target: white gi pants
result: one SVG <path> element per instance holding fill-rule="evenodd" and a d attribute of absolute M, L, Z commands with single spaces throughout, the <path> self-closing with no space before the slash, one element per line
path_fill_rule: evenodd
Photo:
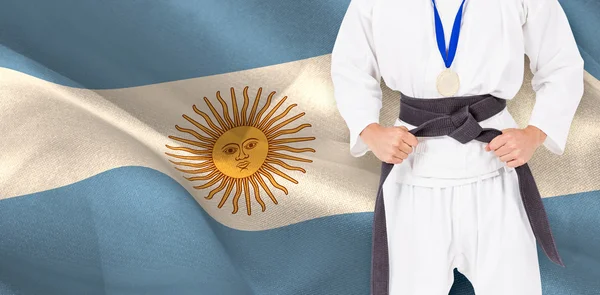
<path fill-rule="evenodd" d="M 429 141 L 419 138 L 420 151 L 411 154 L 405 162 L 394 167 L 383 185 L 389 253 L 390 276 L 389 281 L 390 295 L 447 295 L 453 283 L 455 267 L 470 280 L 477 295 L 542 295 L 536 242 L 520 196 L 517 174 L 514 169 L 505 166 L 497 168 L 498 159 L 486 155 L 481 142 L 472 142 L 462 145 L 452 139 L 433 138 Z M 457 175 L 459 170 L 452 171 L 453 166 L 469 172 L 468 159 L 479 160 L 479 168 L 488 165 L 492 172 L 479 173 L 483 168 L 471 173 L 477 176 L 450 179 L 442 177 L 415 177 L 415 171 L 422 175 Z M 427 163 L 424 158 L 434 159 L 437 153 L 447 158 L 436 163 Z M 467 167 L 461 163 L 467 160 Z"/>

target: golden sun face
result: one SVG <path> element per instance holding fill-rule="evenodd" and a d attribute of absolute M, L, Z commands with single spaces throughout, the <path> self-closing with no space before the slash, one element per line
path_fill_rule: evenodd
<path fill-rule="evenodd" d="M 182 151 L 187 155 L 182 155 L 166 152 L 165 154 L 177 160 L 170 160 L 178 171 L 198 176 L 184 176 L 188 181 L 202 181 L 204 184 L 192 186 L 196 189 L 203 190 L 215 185 L 219 185 L 210 191 L 205 198 L 210 199 L 225 189 L 217 208 L 223 206 L 233 192 L 233 214 L 238 213 L 240 196 L 244 194 L 247 215 L 251 215 L 251 194 L 265 212 L 266 206 L 261 197 L 261 190 L 265 192 L 274 204 L 279 204 L 267 183 L 288 195 L 287 189 L 276 181 L 273 173 L 295 184 L 296 180 L 279 169 L 306 172 L 303 168 L 290 165 L 285 161 L 293 161 L 309 163 L 313 160 L 291 155 L 283 152 L 297 153 L 316 152 L 311 148 L 291 147 L 287 144 L 314 140 L 314 137 L 281 137 L 287 135 L 294 134 L 307 127 L 311 124 L 301 124 L 293 128 L 282 129 L 305 114 L 301 113 L 286 119 L 289 112 L 298 105 L 292 104 L 276 116 L 275 114 L 288 97 L 284 97 L 274 106 L 270 108 L 275 92 L 270 93 L 264 106 L 258 110 L 262 88 L 259 88 L 249 114 L 247 112 L 249 107 L 248 86 L 243 90 L 244 102 L 240 113 L 234 89 L 230 88 L 233 117 L 229 115 L 229 107 L 217 90 L 216 96 L 223 110 L 219 112 L 205 96 L 205 102 L 217 123 L 207 114 L 193 105 L 193 111 L 204 119 L 205 125 L 184 114 L 183 117 L 196 128 L 191 129 L 175 126 L 177 130 L 195 138 L 191 139 L 174 136 L 168 137 L 187 146 L 165 146 L 171 150 Z"/>
<path fill-rule="evenodd" d="M 217 169 L 227 176 L 235 178 L 244 178 L 250 176 L 260 169 L 267 158 L 268 152 L 268 140 L 262 131 L 254 127 L 248 126 L 236 127 L 224 133 L 217 141 L 213 149 L 213 160 Z"/>

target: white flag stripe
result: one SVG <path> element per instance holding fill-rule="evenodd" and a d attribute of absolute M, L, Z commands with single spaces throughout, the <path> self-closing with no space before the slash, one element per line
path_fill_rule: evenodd
<path fill-rule="evenodd" d="M 136 87 L 106 90 L 85 90 L 58 85 L 12 70 L 0 68 L 0 103 L 1 121 L 0 162 L 0 198 L 8 198 L 51 189 L 77 182 L 113 168 L 125 166 L 146 166 L 165 173 L 183 185 L 209 214 L 225 225 L 242 230 L 264 230 L 329 215 L 372 211 L 380 165 L 372 154 L 361 158 L 351 158 L 348 149 L 348 131 L 336 108 L 329 76 L 329 54 L 309 59 L 256 69 L 206 77 Z M 203 100 L 206 96 L 219 112 L 222 108 L 215 95 L 219 90 L 232 116 L 230 88 L 234 87 L 239 111 L 243 108 L 243 88 L 249 86 L 250 111 L 258 89 L 263 88 L 258 110 L 263 106 L 269 93 L 276 90 L 271 107 L 287 95 L 286 100 L 272 116 L 276 116 L 293 104 L 297 104 L 283 119 L 290 118 L 304 112 L 305 114 L 284 128 L 293 128 L 303 124 L 311 124 L 289 137 L 314 137 L 314 140 L 290 143 L 291 148 L 313 148 L 316 152 L 286 153 L 292 156 L 308 159 L 313 162 L 283 161 L 288 164 L 302 168 L 305 172 L 278 169 L 299 183 L 295 184 L 276 174 L 272 177 L 289 191 L 287 195 L 264 179 L 279 203 L 275 205 L 264 190 L 259 191 L 267 209 L 262 213 L 260 204 L 251 196 L 252 215 L 247 216 L 244 192 L 239 199 L 239 212 L 231 215 L 236 187 L 221 209 L 217 207 L 224 191 L 218 192 L 210 201 L 204 198 L 218 183 L 208 189 L 197 190 L 192 187 L 207 182 L 189 181 L 182 177 L 191 175 L 177 171 L 165 152 L 183 155 L 164 146 L 185 146 L 168 135 L 194 139 L 174 127 L 195 128 L 181 115 L 186 114 L 202 124 L 206 122 L 192 109 L 193 104 L 217 122 Z M 540 148 L 531 162 L 541 194 L 546 197 L 600 189 L 600 158 L 596 152 L 599 142 L 600 123 L 595 115 L 600 108 L 600 83 L 590 75 L 586 75 L 586 92 L 574 122 L 565 154 L 559 157 Z M 509 110 L 521 125 L 525 124 L 533 105 L 534 95 L 529 87 L 529 75 L 518 98 L 509 102 Z M 384 87 L 384 109 L 382 113 L 382 124 L 391 125 L 398 113 L 398 93 Z"/>

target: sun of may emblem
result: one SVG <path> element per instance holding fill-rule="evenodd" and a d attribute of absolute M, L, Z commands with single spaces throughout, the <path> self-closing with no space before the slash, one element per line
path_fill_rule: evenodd
<path fill-rule="evenodd" d="M 203 190 L 217 184 L 204 198 L 211 199 L 224 190 L 217 208 L 221 208 L 232 194 L 233 214 L 238 212 L 240 198 L 243 192 L 247 214 L 251 216 L 251 194 L 265 212 L 266 206 L 261 196 L 262 189 L 275 205 L 279 203 L 266 182 L 288 195 L 288 190 L 276 181 L 274 174 L 297 185 L 298 181 L 278 168 L 306 173 L 305 169 L 287 164 L 291 161 L 310 163 L 312 160 L 292 155 L 285 152 L 294 153 L 315 152 L 313 148 L 291 146 L 288 144 L 314 140 L 316 137 L 281 137 L 287 135 L 294 134 L 311 125 L 301 124 L 292 128 L 286 127 L 306 114 L 303 112 L 288 118 L 289 113 L 298 104 L 292 104 L 278 114 L 276 114 L 288 96 L 281 99 L 271 108 L 275 91 L 269 94 L 263 108 L 258 109 L 262 88 L 259 88 L 249 111 L 250 102 L 247 85 L 243 91 L 244 102 L 240 112 L 233 87 L 230 89 L 232 114 L 230 116 L 230 107 L 217 90 L 216 97 L 221 106 L 221 112 L 218 111 L 208 98 L 204 97 L 205 106 L 212 114 L 216 122 L 205 112 L 193 105 L 193 111 L 203 119 L 204 125 L 184 113 L 183 117 L 196 128 L 186 128 L 175 126 L 185 137 L 168 136 L 172 139 L 186 145 L 180 146 L 165 145 L 168 149 L 186 153 L 182 155 L 169 152 L 165 154 L 175 159 L 169 161 L 176 165 L 175 169 L 193 176 L 184 177 L 190 181 L 206 182 L 192 187 Z"/>

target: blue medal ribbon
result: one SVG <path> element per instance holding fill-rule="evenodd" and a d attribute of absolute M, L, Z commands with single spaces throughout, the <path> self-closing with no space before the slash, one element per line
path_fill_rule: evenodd
<path fill-rule="evenodd" d="M 460 32 L 462 13 L 465 0 L 463 0 L 457 13 L 453 26 L 448 50 L 446 50 L 445 38 L 444 31 L 440 17 L 434 0 L 432 1 L 434 8 L 435 24 L 436 32 L 436 36 L 438 47 L 444 61 L 446 68 L 449 68 L 451 65 L 455 56 L 458 41 Z"/>

